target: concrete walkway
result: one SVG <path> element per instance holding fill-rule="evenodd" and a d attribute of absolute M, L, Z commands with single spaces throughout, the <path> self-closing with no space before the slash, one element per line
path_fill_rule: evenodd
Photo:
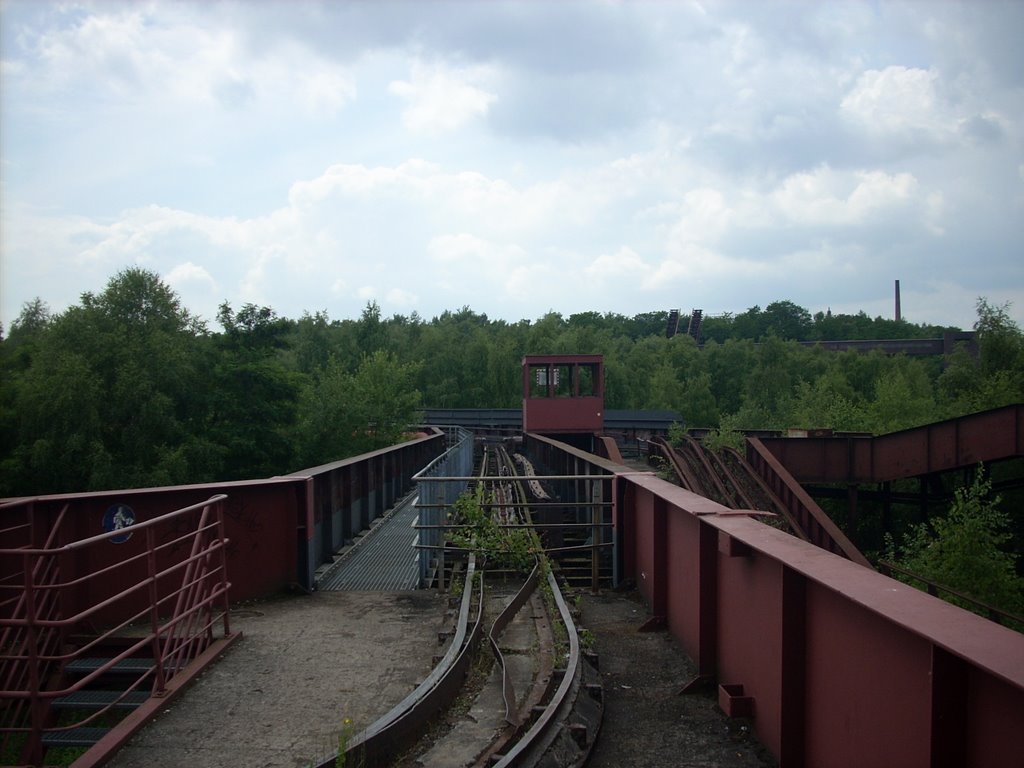
<path fill-rule="evenodd" d="M 384 593 L 346 591 L 287 597 L 242 606 L 232 614 L 232 629 L 240 629 L 245 636 L 164 711 L 144 728 L 107 763 L 113 768 L 180 768 L 187 765 L 208 768 L 300 768 L 326 759 L 335 749 L 344 718 L 351 719 L 354 734 L 399 703 L 429 672 L 439 648 L 437 632 L 445 626 L 447 601 L 434 591 Z"/>

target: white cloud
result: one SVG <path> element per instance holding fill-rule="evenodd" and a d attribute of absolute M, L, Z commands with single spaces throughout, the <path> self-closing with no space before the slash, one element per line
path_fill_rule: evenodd
<path fill-rule="evenodd" d="M 163 278 L 173 289 L 180 290 L 188 284 L 198 284 L 204 286 L 211 291 L 217 291 L 218 287 L 216 281 L 204 267 L 196 265 L 190 261 L 174 266 Z"/>
<path fill-rule="evenodd" d="M 403 309 L 414 308 L 418 302 L 418 296 L 411 291 L 399 288 L 392 288 L 385 293 L 385 303 L 390 307 Z"/>
<path fill-rule="evenodd" d="M 860 121 L 870 130 L 882 132 L 904 132 L 918 130 L 929 132 L 940 132 L 948 129 L 941 120 L 936 89 L 937 73 L 928 70 L 898 66 L 890 66 L 882 70 L 868 70 L 860 76 L 854 88 L 841 102 L 841 109 L 853 119 Z"/>
<path fill-rule="evenodd" d="M 503 275 L 503 292 L 507 298 L 536 305 L 550 304 L 564 299 L 565 285 L 562 279 L 563 273 L 554 265 L 542 262 L 534 262 L 513 267 Z"/>
<path fill-rule="evenodd" d="M 473 119 L 485 117 L 490 107 L 497 99 L 496 95 L 485 89 L 486 82 L 493 78 L 493 73 L 487 67 L 453 68 L 437 63 L 429 65 L 417 60 L 412 64 L 409 80 L 395 80 L 389 86 L 390 91 L 408 104 L 402 114 L 403 123 L 412 133 L 439 134 L 454 131 Z"/>
<path fill-rule="evenodd" d="M 217 16 L 201 6 L 186 4 L 135 3 L 98 6 L 96 11 L 84 13 L 76 5 L 58 6 L 58 17 L 67 23 L 40 31 L 24 29 L 18 39 L 33 60 L 33 66 L 13 69 L 30 93 L 60 93 L 76 101 L 79 94 L 87 92 L 109 104 L 149 108 L 164 113 L 174 106 L 242 108 L 254 104 L 262 109 L 280 110 L 291 106 L 311 115 L 333 114 L 356 97 L 355 83 L 348 69 L 315 53 L 308 47 L 287 42 L 258 51 L 249 51 L 235 30 L 220 24 Z"/>
<path fill-rule="evenodd" d="M 585 12 L 573 4 L 458 5 L 458 15 L 393 4 L 215 4 L 156 0 L 146 3 L 4 4 L 0 150 L 0 320 L 8 326 L 21 303 L 38 294 L 59 310 L 128 264 L 143 264 L 174 280 L 186 306 L 210 317 L 221 299 L 269 304 L 286 317 L 321 307 L 340 317 L 357 315 L 367 297 L 426 316 L 463 305 L 510 319 L 578 309 L 644 312 L 699 294 L 700 303 L 732 311 L 786 297 L 808 306 L 888 300 L 895 272 L 908 295 L 937 272 L 964 290 L 943 297 L 1024 292 L 1019 266 L 1024 134 L 1020 48 L 1010 30 L 1021 11 L 1012 4 L 884 4 L 880 9 L 852 4 L 602 4 Z M 1024 297 L 1013 310 L 1024 321 Z"/>
<path fill-rule="evenodd" d="M 440 235 L 431 239 L 427 247 L 427 252 L 433 260 L 443 265 L 451 265 L 458 269 L 467 269 L 482 268 L 496 272 L 515 265 L 525 260 L 527 255 L 524 249 L 514 244 L 500 244 L 466 233 Z"/>
<path fill-rule="evenodd" d="M 837 172 L 825 165 L 812 171 L 795 174 L 787 178 L 771 195 L 772 201 L 784 218 L 795 223 L 811 226 L 845 226 L 863 224 L 874 214 L 903 208 L 916 198 L 919 186 L 917 180 L 909 173 L 890 174 L 880 171 Z"/>
<path fill-rule="evenodd" d="M 651 267 L 642 259 L 638 253 L 628 246 L 622 246 L 615 253 L 599 255 L 589 264 L 584 269 L 584 274 L 594 283 L 600 286 L 609 285 L 613 286 L 621 281 L 631 280 L 639 281 L 651 273 Z"/>

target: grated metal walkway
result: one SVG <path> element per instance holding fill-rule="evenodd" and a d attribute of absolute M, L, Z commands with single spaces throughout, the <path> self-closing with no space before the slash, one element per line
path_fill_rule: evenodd
<path fill-rule="evenodd" d="M 415 526 L 418 520 L 417 495 L 411 494 L 400 501 L 388 516 L 374 527 L 366 536 L 323 575 L 316 585 L 319 590 L 330 591 L 396 591 L 417 589 L 419 582 L 419 550 L 415 549 L 419 534 Z"/>

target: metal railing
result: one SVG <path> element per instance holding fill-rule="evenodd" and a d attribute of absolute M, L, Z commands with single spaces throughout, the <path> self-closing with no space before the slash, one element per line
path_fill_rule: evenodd
<path fill-rule="evenodd" d="M 907 569 L 887 560 L 878 560 L 878 569 L 882 573 L 893 578 L 905 577 L 902 581 L 916 587 L 920 584 L 922 589 L 932 596 L 942 598 L 944 594 L 954 598 L 951 602 L 1005 626 L 1024 631 L 1024 617 L 1001 609 L 952 587 L 945 585 L 919 573 Z"/>
<path fill-rule="evenodd" d="M 0 629 L 0 750 L 21 752 L 22 759 L 35 764 L 43 758 L 44 737 L 89 725 L 121 704 L 134 692 L 163 693 L 168 682 L 211 644 L 217 624 L 222 622 L 224 636 L 230 635 L 223 510 L 224 494 L 218 494 L 205 501 L 118 529 L 57 546 L 66 523 L 65 507 L 45 535 L 45 544 L 34 548 L 30 543 L 43 538 L 29 506 L 27 544 L 3 538 L 15 547 L 0 549 Z M 53 701 L 81 691 L 130 659 L 140 660 L 138 677 L 107 704 L 76 720 L 55 725 L 50 713 Z M 73 615 L 65 616 L 61 605 L 83 606 Z M 82 673 L 73 679 L 69 674 L 76 662 Z"/>
<path fill-rule="evenodd" d="M 431 571 L 436 569 L 438 574 L 443 574 L 444 535 L 440 528 L 446 521 L 447 508 L 454 503 L 466 487 L 473 468 L 474 439 L 472 433 L 462 427 L 446 428 L 449 448 L 412 478 L 418 485 L 418 506 L 420 510 L 420 523 L 425 527 L 420 530 L 417 546 L 420 550 L 420 588 L 425 587 L 431 580 Z"/>

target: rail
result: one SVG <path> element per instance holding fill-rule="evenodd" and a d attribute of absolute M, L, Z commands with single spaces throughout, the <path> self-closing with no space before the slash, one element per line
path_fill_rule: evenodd
<path fill-rule="evenodd" d="M 553 573 L 549 570 L 547 574 L 547 581 L 568 635 L 569 647 L 565 670 L 554 696 L 542 713 L 527 731 L 505 755 L 495 763 L 495 768 L 507 768 L 528 764 L 539 759 L 540 755 L 557 735 L 557 727 L 567 715 L 574 702 L 571 691 L 580 685 L 580 650 L 578 634 L 570 612 L 565 602 Z"/>
<path fill-rule="evenodd" d="M 168 683 L 211 645 L 216 625 L 222 622 L 224 636 L 230 635 L 223 510 L 224 494 L 123 528 L 58 545 L 66 525 L 66 505 L 40 547 L 26 545 L 0 549 L 0 572 L 7 576 L 0 585 L 5 610 L 0 618 L 3 636 L 0 654 L 2 717 L 0 732 L 5 753 L 17 750 L 26 762 L 39 763 L 45 751 L 44 738 L 86 727 L 140 691 L 156 696 L 166 691 Z M 74 721 L 52 725 L 51 707 L 56 700 L 82 691 L 108 673 L 141 658 L 139 677 L 102 707 Z M 78 610 L 73 615 L 63 615 L 61 605 L 74 605 Z M 70 671 L 81 666 L 85 672 L 71 682 Z M 41 540 L 42 534 L 32 530 L 30 540 Z M 114 647 L 108 658 L 96 656 Z"/>
<path fill-rule="evenodd" d="M 1020 630 L 1024 630 L 1024 617 L 1001 609 L 958 590 L 933 580 L 919 573 L 909 570 L 889 561 L 879 559 L 878 564 L 880 573 L 894 578 L 894 574 L 899 574 L 915 582 L 919 582 L 925 586 L 925 590 L 930 596 L 941 597 L 941 593 L 947 594 L 966 604 L 969 610 L 984 616 L 997 623 L 1004 625 L 1015 625 Z"/>
<path fill-rule="evenodd" d="M 344 759 L 339 754 L 319 764 L 318 768 L 330 768 L 351 758 L 363 768 L 392 765 L 395 757 L 410 746 L 419 736 L 422 725 L 456 698 L 472 661 L 472 652 L 480 638 L 483 609 L 483 582 L 475 578 L 475 558 L 470 556 L 467 566 L 456 630 L 444 656 L 427 678 L 404 699 L 380 718 L 354 737 L 346 746 Z M 475 617 L 470 625 L 474 593 L 477 601 Z"/>

